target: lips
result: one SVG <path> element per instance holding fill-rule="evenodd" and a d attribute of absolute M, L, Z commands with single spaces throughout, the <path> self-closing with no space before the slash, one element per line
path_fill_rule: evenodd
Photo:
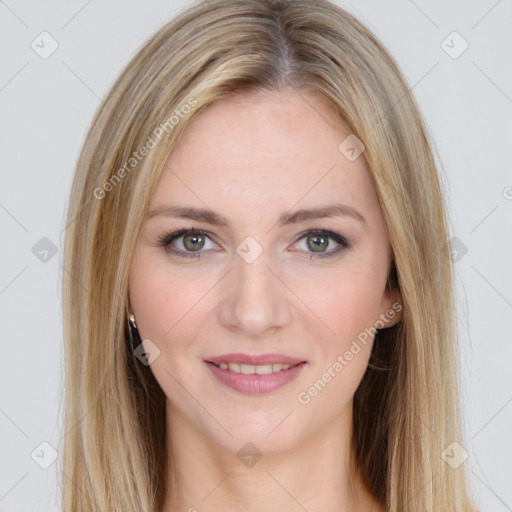
<path fill-rule="evenodd" d="M 243 394 L 258 395 L 266 394 L 276 390 L 298 377 L 307 364 L 305 360 L 278 354 L 265 354 L 255 355 L 236 353 L 238 354 L 226 354 L 205 359 L 205 363 L 216 379 L 226 386 Z"/>
<path fill-rule="evenodd" d="M 218 365 L 222 363 L 228 364 L 230 363 L 259 366 L 264 365 L 270 365 L 277 364 L 293 366 L 306 361 L 304 359 L 296 358 L 280 354 L 275 354 L 271 353 L 267 354 L 254 355 L 239 353 L 231 353 L 205 359 L 206 362 L 210 362 Z"/>

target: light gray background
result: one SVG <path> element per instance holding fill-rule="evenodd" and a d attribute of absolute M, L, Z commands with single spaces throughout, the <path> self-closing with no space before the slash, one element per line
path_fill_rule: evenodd
<path fill-rule="evenodd" d="M 51 449 L 42 442 L 58 447 L 61 434 L 58 416 L 62 368 L 60 293 L 64 213 L 76 160 L 94 111 L 120 71 L 147 38 L 187 2 L 99 0 L 56 2 L 0 0 L 0 130 L 2 186 L 0 190 L 0 213 L 3 243 L 0 280 L 0 306 L 2 333 L 2 356 L 0 360 L 0 511 L 59 511 L 57 463 L 43 470 L 30 455 L 40 462 L 51 461 Z M 512 180 L 510 147 L 512 127 L 512 6 L 510 0 L 451 1 L 374 0 L 337 2 L 365 22 L 387 46 L 403 70 L 417 98 L 440 153 L 446 171 L 452 232 L 468 249 L 456 265 L 458 289 L 464 410 L 470 480 L 479 506 L 487 512 L 512 511 L 512 444 L 510 440 L 512 417 L 511 355 L 512 281 Z M 450 57 L 440 44 L 455 30 L 469 43 L 469 48 L 457 58 Z M 45 30 L 58 42 L 58 49 L 45 60 L 30 45 Z M 31 249 L 45 236 L 57 247 L 57 254 L 43 263 Z M 447 41 L 452 53 L 460 50 L 462 41 L 451 37 Z"/>

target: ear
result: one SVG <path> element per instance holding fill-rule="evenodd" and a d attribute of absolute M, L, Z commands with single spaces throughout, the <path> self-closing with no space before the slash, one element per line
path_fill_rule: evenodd
<path fill-rule="evenodd" d="M 403 300 L 399 289 L 395 266 L 392 263 L 387 284 L 382 297 L 380 310 L 381 314 L 380 318 L 384 324 L 383 328 L 391 327 L 397 324 L 403 317 Z"/>
<path fill-rule="evenodd" d="M 391 327 L 397 324 L 403 318 L 403 307 L 401 295 L 398 290 L 392 290 L 387 286 L 382 297 L 380 313 L 381 312 L 380 318 L 384 324 L 383 329 Z"/>

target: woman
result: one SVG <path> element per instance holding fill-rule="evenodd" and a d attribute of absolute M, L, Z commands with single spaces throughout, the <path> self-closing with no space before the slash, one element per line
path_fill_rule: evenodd
<path fill-rule="evenodd" d="M 465 454 L 459 423 L 452 272 L 446 218 L 438 174 L 421 116 L 397 65 L 376 38 L 349 13 L 325 1 L 243 1 L 211 0 L 193 6 L 154 35 L 123 72 L 97 114 L 79 160 L 70 201 L 65 255 L 64 302 L 67 380 L 62 509 L 123 511 L 234 510 L 468 511 L 472 509 L 465 479 Z"/>

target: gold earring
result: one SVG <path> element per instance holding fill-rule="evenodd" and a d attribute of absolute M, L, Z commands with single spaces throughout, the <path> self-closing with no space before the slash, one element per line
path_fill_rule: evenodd
<path fill-rule="evenodd" d="M 133 313 L 130 313 L 129 318 L 129 322 L 132 328 L 137 329 L 137 327 Z"/>

